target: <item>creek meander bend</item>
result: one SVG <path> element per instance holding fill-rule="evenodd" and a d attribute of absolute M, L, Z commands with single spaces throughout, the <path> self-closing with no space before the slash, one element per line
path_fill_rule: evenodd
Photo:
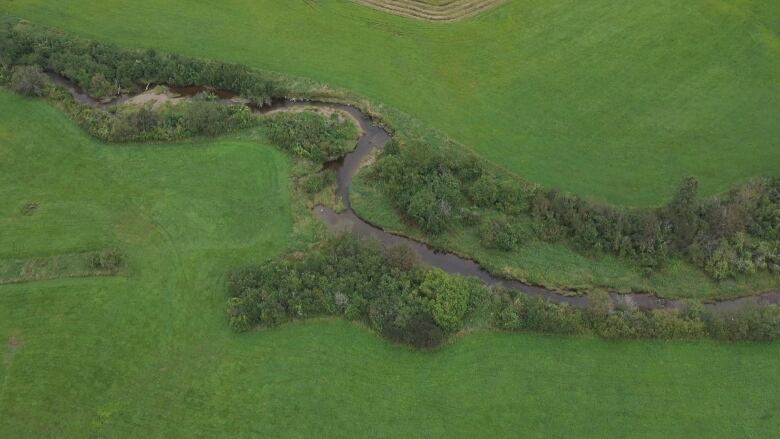
<path fill-rule="evenodd" d="M 534 296 L 539 296 L 556 303 L 565 303 L 578 307 L 587 307 L 588 297 L 581 295 L 568 295 L 541 287 L 499 277 L 488 272 L 474 261 L 451 253 L 434 251 L 424 244 L 406 237 L 387 232 L 363 220 L 352 209 L 350 199 L 350 188 L 353 176 L 358 171 L 363 160 L 374 150 L 383 147 L 391 138 L 390 134 L 382 127 L 374 123 L 360 110 L 350 105 L 315 101 L 276 100 L 271 105 L 262 107 L 250 106 L 255 112 L 264 113 L 288 110 L 298 107 L 313 107 L 328 110 L 338 110 L 347 113 L 355 119 L 360 126 L 361 134 L 355 149 L 333 164 L 338 174 L 337 195 L 342 199 L 345 210 L 339 213 L 323 206 L 316 206 L 312 212 L 335 230 L 349 230 L 358 235 L 375 238 L 385 246 L 405 245 L 411 248 L 423 262 L 451 273 L 475 277 L 492 286 L 498 285 Z M 619 293 L 611 292 L 610 299 L 614 304 L 630 301 L 639 309 L 671 309 L 685 307 L 685 301 L 660 298 L 648 293 Z M 734 299 L 705 303 L 705 308 L 717 312 L 728 312 L 750 305 L 780 304 L 780 290 Z M 119 104 L 127 100 L 127 95 L 108 102 L 98 101 L 83 92 L 71 82 L 59 75 L 49 74 L 55 83 L 67 89 L 78 102 L 94 106 L 105 107 Z M 186 96 L 192 96 L 206 89 L 202 87 L 177 88 L 171 87 L 170 91 Z M 219 90 L 220 101 L 227 104 L 236 102 L 236 94 Z"/>

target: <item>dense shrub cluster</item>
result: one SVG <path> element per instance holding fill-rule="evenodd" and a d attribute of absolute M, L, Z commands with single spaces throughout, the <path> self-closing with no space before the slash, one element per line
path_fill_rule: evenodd
<path fill-rule="evenodd" d="M 717 314 L 703 311 L 700 305 L 692 302 L 686 309 L 642 311 L 632 306 L 629 301 L 622 307 L 611 307 L 608 300 L 591 297 L 591 306 L 585 310 L 566 305 L 556 304 L 537 297 L 533 297 L 508 291 L 502 291 L 495 295 L 494 323 L 497 328 L 508 330 L 526 330 L 565 334 L 592 334 L 611 339 L 694 339 L 706 337 L 728 341 L 767 341 L 780 339 L 780 306 L 774 305 L 752 308 L 731 313 Z"/>
<path fill-rule="evenodd" d="M 319 192 L 336 182 L 337 176 L 336 172 L 331 170 L 324 170 L 320 172 L 311 174 L 305 177 L 301 185 L 302 189 L 309 194 L 314 194 Z"/>
<path fill-rule="evenodd" d="M 472 225 L 480 222 L 479 209 L 493 209 L 506 214 L 515 214 L 525 210 L 528 190 L 519 181 L 504 180 L 487 173 L 478 159 L 472 156 L 457 153 L 454 148 L 398 148 L 397 144 L 391 143 L 376 166 L 375 177 L 381 180 L 388 196 L 400 210 L 426 232 L 438 234 L 457 224 Z"/>
<path fill-rule="evenodd" d="M 267 137 L 273 143 L 297 156 L 316 162 L 324 162 L 334 160 L 344 155 L 354 148 L 358 135 L 356 125 L 349 120 L 342 118 L 336 113 L 326 116 L 316 112 L 306 111 L 302 112 L 284 112 L 273 114 L 267 118 L 265 124 Z"/>
<path fill-rule="evenodd" d="M 296 255 L 259 267 L 254 267 L 233 273 L 230 278 L 228 312 L 231 326 L 234 330 L 243 331 L 255 326 L 273 326 L 291 320 L 323 315 L 342 315 L 349 319 L 362 321 L 389 339 L 419 347 L 434 347 L 442 342 L 445 335 L 461 328 L 473 297 L 485 294 L 486 288 L 477 281 L 449 275 L 441 271 L 418 266 L 413 253 L 405 247 L 384 250 L 377 244 L 346 235 L 327 240 L 318 250 L 308 252 L 305 256 Z"/>
<path fill-rule="evenodd" d="M 133 50 L 123 49 L 111 44 L 83 40 L 24 22 L 13 22 L 0 24 L 0 65 L 35 65 L 46 71 L 55 72 L 73 81 L 89 94 L 96 97 L 104 97 L 137 90 L 140 84 L 166 84 L 172 86 L 208 85 L 220 89 L 233 91 L 259 104 L 266 104 L 275 96 L 282 96 L 283 92 L 275 81 L 243 66 L 210 61 L 203 61 L 177 55 L 160 53 L 154 50 Z"/>
<path fill-rule="evenodd" d="M 241 105 L 228 105 L 217 102 L 206 95 L 199 95 L 192 99 L 173 103 L 168 103 L 155 107 L 150 103 L 140 106 L 128 104 L 115 107 L 109 111 L 81 104 L 72 99 L 69 93 L 58 87 L 48 87 L 48 97 L 52 100 L 73 118 L 75 122 L 95 137 L 108 142 L 172 141 L 195 136 L 213 136 L 252 126 L 257 123 L 257 119 L 248 107 Z"/>
<path fill-rule="evenodd" d="M 377 179 L 396 208 L 426 232 L 436 234 L 458 225 L 471 226 L 479 224 L 479 234 L 484 247 L 512 251 L 523 241 L 523 225 L 531 218 L 536 236 L 548 241 L 564 241 L 586 251 L 603 251 L 633 260 L 648 272 L 664 264 L 671 254 L 686 257 L 717 280 L 763 269 L 780 273 L 780 179 L 755 180 L 726 195 L 708 200 L 698 198 L 696 179 L 685 179 L 669 205 L 656 209 L 629 209 L 599 204 L 555 190 L 541 190 L 486 166 L 471 156 L 452 148 L 438 148 L 417 145 L 413 148 L 403 148 L 391 143 L 378 163 L 373 177 Z"/>
<path fill-rule="evenodd" d="M 42 97 L 45 93 L 48 79 L 38 66 L 14 66 L 10 73 L 8 81 L 12 89 L 18 93 L 28 96 L 37 97 Z"/>
<path fill-rule="evenodd" d="M 438 346 L 448 335 L 461 330 L 472 315 L 476 321 L 486 318 L 497 329 L 531 331 L 564 334 L 590 334 L 612 339 L 695 339 L 705 337 L 731 341 L 744 340 L 780 340 L 780 306 L 774 305 L 731 313 L 717 314 L 704 310 L 700 304 L 693 302 L 683 309 L 645 311 L 637 309 L 629 298 L 613 304 L 606 293 L 594 293 L 589 297 L 590 307 L 582 309 L 509 290 L 489 288 L 476 279 L 464 278 L 419 265 L 412 251 L 406 247 L 384 249 L 377 243 L 362 240 L 348 234 L 332 238 L 305 255 L 295 254 L 259 267 L 252 267 L 232 273 L 229 280 L 228 314 L 231 327 L 236 331 L 245 331 L 257 326 L 273 326 L 296 319 L 327 315 L 337 315 L 364 322 L 386 338 L 413 346 L 425 348 Z"/>

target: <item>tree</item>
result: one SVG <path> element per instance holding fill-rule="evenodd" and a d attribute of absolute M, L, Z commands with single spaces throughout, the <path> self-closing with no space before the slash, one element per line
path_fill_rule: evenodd
<path fill-rule="evenodd" d="M 700 206 L 697 199 L 698 187 L 698 181 L 692 177 L 686 177 L 681 183 L 675 195 L 669 204 L 667 209 L 670 221 L 673 228 L 673 240 L 677 248 L 684 251 L 693 241 L 700 227 Z"/>
<path fill-rule="evenodd" d="M 439 269 L 432 269 L 426 273 L 425 278 L 419 288 L 419 294 L 428 305 L 434 320 L 444 331 L 451 332 L 457 330 L 462 325 L 464 316 L 467 310 L 470 297 L 470 287 L 463 282 L 458 282 L 455 277 L 449 275 Z"/>
<path fill-rule="evenodd" d="M 28 96 L 39 97 L 44 95 L 46 83 L 48 79 L 38 66 L 17 66 L 13 68 L 10 84 L 13 90 L 21 94 Z"/>

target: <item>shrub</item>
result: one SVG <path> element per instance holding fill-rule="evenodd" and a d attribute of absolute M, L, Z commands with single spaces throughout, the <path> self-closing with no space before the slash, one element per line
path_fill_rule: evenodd
<path fill-rule="evenodd" d="M 522 234 L 518 227 L 512 223 L 511 219 L 503 215 L 499 215 L 488 218 L 484 218 L 479 230 L 480 238 L 483 246 L 487 248 L 494 248 L 506 251 L 510 251 L 514 250 L 521 244 L 522 238 Z"/>
<path fill-rule="evenodd" d="M 504 179 L 492 174 L 483 173 L 473 184 L 468 187 L 469 198 L 479 207 L 494 209 L 509 214 L 518 214 L 527 211 L 528 207 L 525 196 L 521 187 L 516 183 L 508 179 Z"/>
<path fill-rule="evenodd" d="M 304 191 L 309 194 L 313 194 L 318 193 L 336 181 L 336 172 L 326 170 L 321 172 L 310 175 L 304 178 L 302 185 Z"/>
<path fill-rule="evenodd" d="M 101 97 L 106 96 L 110 96 L 118 91 L 116 87 L 104 77 L 102 73 L 95 73 L 91 78 L 87 92 L 92 96 L 96 96 Z"/>
<path fill-rule="evenodd" d="M 468 306 L 470 288 L 457 278 L 441 272 L 432 272 L 416 265 L 405 249 L 384 250 L 374 243 L 345 235 L 330 239 L 305 255 L 293 255 L 266 265 L 237 271 L 228 277 L 228 316 L 231 327 L 239 331 L 255 325 L 272 326 L 291 320 L 326 314 L 339 314 L 351 319 L 363 320 L 378 332 L 393 340 L 421 347 L 433 347 L 442 342 L 445 331 L 459 329 Z"/>
<path fill-rule="evenodd" d="M 10 80 L 11 76 L 11 71 L 4 65 L 0 64 L 0 86 L 8 84 Z"/>
<path fill-rule="evenodd" d="M 470 301 L 470 286 L 453 276 L 449 275 L 438 269 L 430 269 L 426 274 L 418 290 L 437 325 L 445 331 L 452 332 L 460 329 Z"/>
<path fill-rule="evenodd" d="M 10 87 L 16 92 L 27 96 L 40 97 L 44 95 L 46 86 L 48 79 L 38 66 L 17 66 L 12 69 L 12 73 L 10 79 Z"/>
<path fill-rule="evenodd" d="M 698 183 L 696 179 L 689 177 L 683 180 L 676 193 L 666 210 L 673 229 L 673 240 L 678 249 L 683 250 L 691 244 L 701 226 L 701 219 L 700 204 L 697 199 Z"/>
<path fill-rule="evenodd" d="M 338 114 L 334 113 L 327 117 L 319 113 L 308 111 L 302 112 L 286 112 L 278 113 L 268 117 L 265 123 L 267 137 L 273 143 L 293 154 L 319 163 L 334 160 L 342 156 L 354 148 L 357 137 L 357 130 L 354 124 L 349 120 L 342 120 Z"/>
<path fill-rule="evenodd" d="M 769 305 L 760 307 L 749 307 L 745 310 L 720 314 L 706 314 L 705 321 L 708 332 L 713 338 L 730 341 L 771 341 L 780 339 L 780 305 Z"/>
<path fill-rule="evenodd" d="M 124 262 L 124 258 L 120 252 L 114 249 L 108 249 L 92 254 L 89 258 L 89 264 L 92 269 L 103 271 L 112 271 L 116 270 L 122 266 Z"/>

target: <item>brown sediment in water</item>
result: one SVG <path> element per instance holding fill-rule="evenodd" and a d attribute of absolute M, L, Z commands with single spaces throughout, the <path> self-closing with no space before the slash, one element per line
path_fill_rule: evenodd
<path fill-rule="evenodd" d="M 298 111 L 304 109 L 316 109 L 320 111 L 340 111 L 350 116 L 358 125 L 361 133 L 354 151 L 337 160 L 325 164 L 325 168 L 338 172 L 336 195 L 343 201 L 344 210 L 340 213 L 323 206 L 315 206 L 313 214 L 322 219 L 332 230 L 347 231 L 377 240 L 385 247 L 404 245 L 414 251 L 423 263 L 441 269 L 445 272 L 478 278 L 490 286 L 498 286 L 521 292 L 531 296 L 541 297 L 555 303 L 562 303 L 581 308 L 588 307 L 588 298 L 573 291 L 568 294 L 516 280 L 503 278 L 490 273 L 475 261 L 452 253 L 436 251 L 426 244 L 405 236 L 391 233 L 360 218 L 351 207 L 350 188 L 354 176 L 367 158 L 386 145 L 391 139 L 390 133 L 384 128 L 376 124 L 363 112 L 351 105 L 314 101 L 277 100 L 269 106 L 259 107 L 246 103 L 254 111 L 261 114 L 269 114 L 280 111 Z M 644 310 L 669 309 L 684 309 L 688 306 L 686 301 L 681 299 L 668 299 L 647 293 L 629 293 L 609 292 L 611 305 L 633 307 Z M 720 313 L 737 311 L 746 307 L 780 304 L 780 291 L 772 291 L 734 299 L 713 301 L 704 304 L 705 309 Z M 126 101 L 128 97 L 108 103 L 100 102 L 86 95 L 66 79 L 60 77 L 55 82 L 67 89 L 76 100 L 85 104 L 104 107 Z M 194 86 L 183 88 L 170 88 L 183 96 L 194 96 L 208 88 Z M 233 93 L 224 91 L 217 94 L 223 103 L 235 103 L 239 97 Z"/>

